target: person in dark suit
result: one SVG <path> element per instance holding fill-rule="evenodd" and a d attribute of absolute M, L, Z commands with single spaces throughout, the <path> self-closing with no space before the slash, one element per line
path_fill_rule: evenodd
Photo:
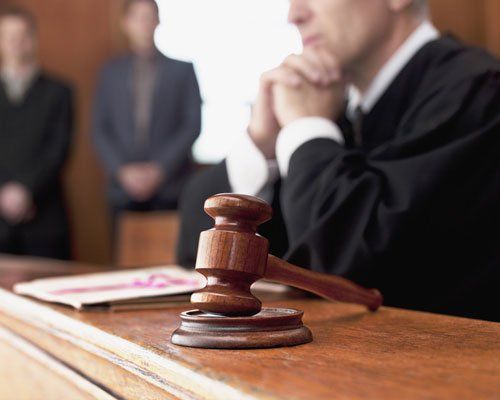
<path fill-rule="evenodd" d="M 262 233 L 270 238 L 271 246 L 293 263 L 321 272 L 342 275 L 368 287 L 376 287 L 382 291 L 386 305 L 499 321 L 500 245 L 500 62 L 481 49 L 467 47 L 451 36 L 440 36 L 429 20 L 426 1 L 421 0 L 291 0 L 289 19 L 299 28 L 304 44 L 304 54 L 290 56 L 276 69 L 264 74 L 247 134 L 222 163 L 196 177 L 188 186 L 181 202 L 183 220 L 178 256 L 182 264 L 193 266 L 198 233 L 214 224 L 202 211 L 204 198 L 217 192 L 231 191 L 261 196 L 272 201 L 280 217 L 263 227 Z"/>
<path fill-rule="evenodd" d="M 70 258 L 70 240 L 61 180 L 61 172 L 68 154 L 72 124 L 72 94 L 68 86 L 42 72 L 38 67 L 36 55 L 36 28 L 33 16 L 22 9 L 10 8 L 0 12 L 0 220 L 0 252 L 65 259 Z"/>
<path fill-rule="evenodd" d="M 108 196 L 114 215 L 124 210 L 146 211 L 175 209 L 180 191 L 191 169 L 190 155 L 192 145 L 200 132 L 201 120 L 201 98 L 193 65 L 163 56 L 155 47 L 153 39 L 154 32 L 159 22 L 158 8 L 154 0 L 128 0 L 125 5 L 122 27 L 131 45 L 132 53 L 112 60 L 104 67 L 98 85 L 95 100 L 93 131 L 94 142 L 109 179 Z"/>

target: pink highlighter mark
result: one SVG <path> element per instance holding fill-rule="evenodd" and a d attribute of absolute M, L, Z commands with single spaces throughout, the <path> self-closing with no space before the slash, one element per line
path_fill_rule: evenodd
<path fill-rule="evenodd" d="M 108 291 L 128 289 L 161 289 L 174 286 L 191 286 L 196 289 L 199 285 L 198 280 L 172 277 L 166 274 L 153 274 L 143 280 L 136 278 L 133 282 L 128 283 L 109 285 L 104 285 L 85 287 L 70 288 L 57 290 L 49 292 L 50 294 L 59 295 L 84 293 Z"/>

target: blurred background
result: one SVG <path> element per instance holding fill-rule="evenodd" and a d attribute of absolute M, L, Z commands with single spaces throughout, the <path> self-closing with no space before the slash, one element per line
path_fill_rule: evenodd
<path fill-rule="evenodd" d="M 193 148 L 194 160 L 201 165 L 214 163 L 223 159 L 234 138 L 244 130 L 249 116 L 250 104 L 255 95 L 259 74 L 275 66 L 288 54 L 301 50 L 300 40 L 294 29 L 286 23 L 288 0 L 157 0 L 161 22 L 155 34 L 155 44 L 162 53 L 178 59 L 193 62 L 200 86 L 203 101 L 202 118 L 202 132 Z M 17 0 L 12 3 L 23 7 L 33 13 L 38 21 L 40 62 L 43 68 L 72 83 L 75 90 L 76 116 L 74 135 L 69 161 L 64 173 L 64 185 L 70 218 L 73 260 L 106 264 L 114 261 L 111 241 L 109 212 L 106 203 L 104 175 L 90 138 L 92 104 L 98 74 L 104 62 L 113 56 L 125 52 L 128 46 L 120 30 L 123 4 L 121 0 Z M 466 42 L 484 47 L 500 57 L 500 0 L 430 0 L 433 22 L 442 32 L 451 32 Z"/>

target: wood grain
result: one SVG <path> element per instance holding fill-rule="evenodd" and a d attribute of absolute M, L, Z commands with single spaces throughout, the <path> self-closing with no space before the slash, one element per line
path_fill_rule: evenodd
<path fill-rule="evenodd" d="M 185 311 L 180 314 L 181 324 L 172 334 L 170 341 L 174 344 L 189 347 L 212 349 L 258 349 L 301 345 L 312 341 L 312 335 L 309 329 L 303 325 L 302 320 L 303 312 L 296 310 L 280 308 L 264 308 L 257 314 L 252 316 L 238 317 L 225 317 L 208 314 L 198 310 Z"/>
<path fill-rule="evenodd" d="M 176 250 L 177 240 L 180 222 L 177 212 L 165 211 L 167 212 L 124 212 L 119 216 L 115 256 L 116 264 L 121 267 L 131 267 L 167 264 L 176 264 Z"/>
<path fill-rule="evenodd" d="M 45 304 L 9 293 L 9 279 L 4 279 L 15 259 L 0 259 L 0 283 L 4 288 L 0 293 L 0 324 L 18 321 L 10 328 L 22 337 L 25 332 L 36 345 L 51 352 L 64 351 L 44 338 L 54 337 L 61 341 L 114 365 L 109 371 L 103 367 L 101 381 L 122 369 L 148 384 L 167 394 L 181 398 L 230 399 L 367 399 L 496 399 L 500 390 L 500 324 L 382 307 L 377 313 L 369 313 L 362 306 L 334 303 L 309 298 L 265 303 L 266 306 L 301 309 L 305 311 L 304 322 L 313 331 L 314 342 L 299 347 L 255 350 L 212 350 L 184 348 L 169 343 L 170 335 L 179 323 L 178 313 L 183 309 L 170 309 L 163 311 L 141 311 L 117 313 L 80 313 L 61 306 Z M 29 276 L 29 270 L 37 270 L 36 276 L 40 275 L 40 261 L 18 261 L 26 266 L 25 278 Z"/>
<path fill-rule="evenodd" d="M 500 37 L 499 33 L 500 7 L 500 2 L 497 0 L 429 0 L 432 18 L 434 23 L 440 31 L 453 34 L 458 37 L 466 43 L 482 47 L 487 49 L 498 57 L 500 54 Z"/>
<path fill-rule="evenodd" d="M 63 400 L 67 399 L 96 400 L 116 400 L 116 398 L 56 359 L 47 354 L 29 342 L 5 329 L 0 326 L 0 360 L 9 360 L 9 362 L 0 362 L 0 399 L 40 399 Z M 29 376 L 29 384 L 26 383 Z"/>
<path fill-rule="evenodd" d="M 288 285 L 317 294 L 317 295 L 329 300 L 365 305 L 371 311 L 376 311 L 382 304 L 383 299 L 379 291 L 375 289 L 367 290 L 353 282 L 339 276 L 329 275 L 307 270 L 296 266 L 274 256 L 270 255 L 268 257 L 267 268 L 263 278 Z"/>
<path fill-rule="evenodd" d="M 19 332 L 33 345 L 50 354 L 53 358 L 70 367 L 74 371 L 119 398 L 127 399 L 158 400 L 179 398 L 178 396 L 170 395 L 169 392 L 149 382 L 147 378 L 150 372 L 146 371 L 138 371 L 137 366 L 119 359 L 112 353 L 100 348 L 90 346 L 86 343 L 78 342 L 74 338 L 48 331 L 38 329 L 31 325 L 6 316 L 0 313 L 0 325 L 7 326 L 12 330 Z M 25 374 L 19 369 L 10 364 L 11 374 L 19 375 L 26 384 Z M 37 377 L 37 365 L 31 370 L 36 372 L 29 375 Z M 175 392 L 178 388 L 172 383 L 170 392 Z M 0 388 L 0 399 L 4 400 L 4 391 Z M 35 396 L 26 396 L 25 399 L 32 398 L 39 399 Z M 52 380 L 48 379 L 49 387 L 52 386 Z M 47 396 L 46 400 L 52 400 L 52 396 Z M 65 399 L 72 399 L 76 397 L 65 397 Z M 162 379 L 158 377 L 158 382 Z"/>
<path fill-rule="evenodd" d="M 498 57 L 500 57 L 500 2 L 497 0 L 485 0 L 484 11 L 484 19 L 485 39 L 484 46 L 490 50 Z"/>

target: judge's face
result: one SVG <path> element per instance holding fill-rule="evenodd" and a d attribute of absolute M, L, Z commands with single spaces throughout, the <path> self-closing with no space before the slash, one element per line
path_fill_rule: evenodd
<path fill-rule="evenodd" d="M 296 25 L 301 35 L 304 47 L 311 47 L 322 46 L 334 55 L 343 67 L 348 69 L 352 65 L 362 62 L 370 57 L 366 57 L 377 45 L 381 41 L 387 36 L 392 19 L 391 0 L 290 0 L 289 21 Z"/>
<path fill-rule="evenodd" d="M 136 1 L 131 5 L 123 19 L 122 27 L 133 48 L 139 50 L 148 50 L 153 46 L 154 40 L 154 33 L 159 23 L 159 20 L 156 7 L 147 1 Z"/>
<path fill-rule="evenodd" d="M 0 18 L 0 57 L 3 62 L 24 62 L 34 60 L 36 53 L 36 37 L 33 26 L 29 22 L 22 18 L 15 16 L 7 16 Z"/>

